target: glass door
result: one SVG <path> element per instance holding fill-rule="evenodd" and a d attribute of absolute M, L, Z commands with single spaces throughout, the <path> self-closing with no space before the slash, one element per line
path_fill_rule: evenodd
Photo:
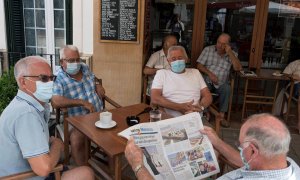
<path fill-rule="evenodd" d="M 263 54 L 262 55 L 263 62 L 261 66 L 264 68 L 283 69 L 288 63 L 300 58 L 300 2 L 293 0 L 270 0 L 268 4 L 268 14 L 266 30 L 264 40 Z"/>

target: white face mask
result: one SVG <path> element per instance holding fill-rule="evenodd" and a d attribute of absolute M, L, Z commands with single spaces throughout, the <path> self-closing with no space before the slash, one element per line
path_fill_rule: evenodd
<path fill-rule="evenodd" d="M 36 91 L 33 93 L 32 93 L 39 101 L 48 103 L 51 98 L 52 98 L 53 92 L 53 81 L 46 82 L 36 81 Z"/>
<path fill-rule="evenodd" d="M 66 72 L 71 75 L 74 75 L 78 73 L 81 67 L 81 63 L 67 63 Z"/>

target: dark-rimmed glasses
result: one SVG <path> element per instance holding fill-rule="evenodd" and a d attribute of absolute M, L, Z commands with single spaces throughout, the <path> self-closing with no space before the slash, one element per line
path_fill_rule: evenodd
<path fill-rule="evenodd" d="M 62 59 L 65 61 L 69 63 L 78 63 L 82 62 L 82 59 L 80 58 L 72 58 L 68 59 Z"/>
<path fill-rule="evenodd" d="M 38 75 L 32 76 L 34 75 L 27 75 L 22 77 L 32 77 L 39 78 L 40 81 L 45 82 L 51 81 L 55 81 L 56 77 L 55 75 L 51 75 L 51 76 L 40 74 L 42 75 Z"/>

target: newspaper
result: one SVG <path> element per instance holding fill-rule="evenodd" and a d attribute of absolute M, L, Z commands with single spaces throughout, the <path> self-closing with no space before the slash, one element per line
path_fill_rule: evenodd
<path fill-rule="evenodd" d="M 143 149 L 145 166 L 156 180 L 164 179 L 179 179 L 177 180 L 200 179 L 205 178 L 216 174 L 220 171 L 213 148 L 208 138 L 200 133 L 199 129 L 204 128 L 199 113 L 196 112 L 178 117 L 156 122 L 138 124 L 128 128 L 118 134 L 128 139 L 133 136 L 136 144 Z"/>
<path fill-rule="evenodd" d="M 243 71 L 240 71 L 243 76 L 254 77 L 256 77 L 257 76 L 255 72 L 254 71 L 250 71 L 246 70 L 245 71 L 241 70 Z"/>

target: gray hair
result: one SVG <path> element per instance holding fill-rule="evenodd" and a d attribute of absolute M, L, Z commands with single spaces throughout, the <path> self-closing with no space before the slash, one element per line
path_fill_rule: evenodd
<path fill-rule="evenodd" d="M 261 113 L 263 114 L 258 114 L 250 116 L 246 122 L 247 122 L 251 123 L 245 134 L 245 139 L 249 140 L 253 140 L 256 142 L 259 149 L 262 154 L 263 155 L 270 158 L 277 155 L 283 154 L 287 154 L 288 150 L 289 152 L 289 147 L 291 139 L 290 133 L 285 124 L 281 122 L 278 118 L 270 114 L 266 113 Z M 271 118 L 273 122 L 277 120 L 280 125 L 279 129 L 274 127 L 272 126 L 274 125 L 265 123 L 263 126 L 261 122 L 267 118 Z"/>
<path fill-rule="evenodd" d="M 187 54 L 184 48 L 185 47 L 179 46 L 172 46 L 168 49 L 168 53 L 167 57 L 169 60 L 171 52 L 177 50 L 181 50 L 183 53 L 184 58 L 187 60 L 188 58 Z"/>
<path fill-rule="evenodd" d="M 68 49 L 74 51 L 79 52 L 78 48 L 76 46 L 72 45 L 67 45 L 63 47 L 60 49 L 60 59 L 65 59 L 66 58 L 65 54 L 65 50 Z"/>
<path fill-rule="evenodd" d="M 29 68 L 31 64 L 38 62 L 44 62 L 48 64 L 48 63 L 45 59 L 40 56 L 29 56 L 21 59 L 15 64 L 14 69 L 14 76 L 19 86 L 18 78 L 25 75 L 28 75 Z"/>

